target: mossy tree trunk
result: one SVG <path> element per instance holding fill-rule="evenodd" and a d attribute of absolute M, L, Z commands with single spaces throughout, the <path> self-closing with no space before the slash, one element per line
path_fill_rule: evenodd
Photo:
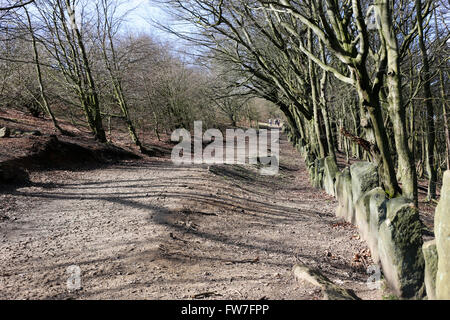
<path fill-rule="evenodd" d="M 375 141 L 380 153 L 381 163 L 382 167 L 383 179 L 386 191 L 391 198 L 398 195 L 400 190 L 396 176 L 394 166 L 392 159 L 391 150 L 386 130 L 383 119 L 380 100 L 378 94 L 371 91 L 365 67 L 358 70 L 355 70 L 357 82 L 357 90 L 359 97 L 360 108 L 369 115 L 371 125 Z"/>
<path fill-rule="evenodd" d="M 320 158 L 325 158 L 326 154 L 325 148 L 322 139 L 320 118 L 319 117 L 319 103 L 317 85 L 317 80 L 315 66 L 312 60 L 310 58 L 308 62 L 309 77 L 311 89 L 311 96 L 313 107 L 313 120 L 315 133 L 317 137 L 317 145 L 319 152 Z M 313 52 L 313 38 L 312 31 L 308 28 L 308 48 L 310 52 Z"/>
<path fill-rule="evenodd" d="M 432 98 L 433 100 L 431 89 L 431 79 L 429 61 L 428 55 L 425 43 L 425 39 L 422 14 L 422 0 L 415 0 L 418 33 L 419 47 L 421 52 L 422 66 L 423 70 L 421 76 L 423 75 L 422 79 L 423 83 L 424 95 L 426 107 L 426 136 L 427 140 L 426 159 L 426 166 L 429 180 L 428 189 L 428 200 L 436 199 L 436 192 L 437 172 L 435 162 L 435 151 L 434 153 L 436 139 L 435 126 L 435 116 L 433 103 Z"/>
<path fill-rule="evenodd" d="M 101 7 L 97 5 L 98 17 L 98 35 L 101 40 L 101 48 L 103 59 L 113 87 L 114 96 L 121 111 L 131 139 L 135 145 L 139 148 L 141 152 L 145 151 L 136 131 L 135 127 L 129 113 L 128 103 L 127 102 L 122 85 L 120 73 L 121 71 L 119 65 L 114 43 L 113 27 L 112 22 L 113 17 L 111 11 L 113 11 L 117 8 L 109 8 L 107 0 L 102 0 Z M 104 13 L 102 18 L 100 12 Z"/>
<path fill-rule="evenodd" d="M 326 137 L 328 149 L 328 153 L 327 155 L 332 157 L 334 162 L 337 163 L 335 149 L 335 144 L 331 127 L 329 114 L 328 111 L 328 105 L 326 91 L 327 86 L 328 82 L 328 72 L 322 69 L 322 76 L 320 80 L 320 102 L 323 120 L 324 120 L 324 124 Z M 320 44 L 321 58 L 323 63 L 327 63 L 326 62 L 325 48 L 323 44 L 319 39 Z"/>
<path fill-rule="evenodd" d="M 36 70 L 36 73 L 39 86 L 39 90 L 42 102 L 42 106 L 44 110 L 50 118 L 55 128 L 61 133 L 65 133 L 59 125 L 50 106 L 45 90 L 43 82 L 41 67 L 37 45 L 37 41 L 36 38 L 31 21 L 31 19 L 27 8 L 23 7 L 26 15 L 28 26 L 29 31 L 31 36 L 33 52 Z"/>
<path fill-rule="evenodd" d="M 444 77 L 443 70 L 448 65 L 445 62 L 444 68 L 440 68 L 439 71 L 440 96 L 443 110 L 444 130 L 445 139 L 446 147 L 446 158 L 447 170 L 450 170 L 450 134 L 448 114 L 447 97 Z M 434 17 L 435 31 L 439 38 L 439 27 L 437 21 L 437 12 L 435 11 Z"/>
<path fill-rule="evenodd" d="M 398 157 L 399 168 L 401 171 L 403 196 L 413 200 L 417 203 L 418 199 L 417 180 L 417 176 L 415 168 L 413 156 L 409 149 L 408 144 L 406 124 L 406 112 L 402 97 L 402 89 L 398 42 L 394 32 L 394 28 L 392 24 L 392 12 L 388 0 L 377 0 L 376 5 L 379 15 L 379 20 L 381 27 L 381 34 L 384 39 L 387 57 L 387 83 L 389 92 L 388 99 L 390 115 L 393 125 L 395 144 Z"/>

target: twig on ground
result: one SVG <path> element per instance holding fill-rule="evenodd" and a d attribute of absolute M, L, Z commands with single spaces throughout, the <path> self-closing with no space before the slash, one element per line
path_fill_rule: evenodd
<path fill-rule="evenodd" d="M 213 297 L 222 297 L 222 295 L 215 292 L 207 292 L 198 294 L 192 296 L 193 299 L 203 299 Z"/>
<path fill-rule="evenodd" d="M 259 262 L 260 260 L 260 259 L 258 256 L 257 258 L 252 260 L 252 259 L 243 260 L 239 261 L 230 261 L 226 262 L 226 265 L 241 264 L 254 264 Z"/>

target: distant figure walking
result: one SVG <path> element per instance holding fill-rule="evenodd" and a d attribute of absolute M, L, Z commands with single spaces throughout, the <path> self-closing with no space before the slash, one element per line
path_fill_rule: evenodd
<path fill-rule="evenodd" d="M 269 124 L 271 127 L 273 122 L 272 121 L 274 120 L 270 119 L 269 120 Z"/>

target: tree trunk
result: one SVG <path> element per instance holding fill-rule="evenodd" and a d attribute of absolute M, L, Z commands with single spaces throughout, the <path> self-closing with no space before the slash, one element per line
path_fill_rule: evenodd
<path fill-rule="evenodd" d="M 32 44 L 33 50 L 36 69 L 37 79 L 38 79 L 40 95 L 42 100 L 42 105 L 44 110 L 48 115 L 51 119 L 54 126 L 60 133 L 65 133 L 59 125 L 50 106 L 48 102 L 47 96 L 46 96 L 43 82 L 41 68 L 40 64 L 36 38 L 33 30 L 31 21 L 30 16 L 28 11 L 25 6 L 24 8 L 27 19 L 29 29 L 32 40 Z"/>
<path fill-rule="evenodd" d="M 427 122 L 426 129 L 427 140 L 426 161 L 426 166 L 429 179 L 427 200 L 436 199 L 436 191 L 437 173 L 435 163 L 435 152 L 434 154 L 436 136 L 435 131 L 435 120 L 434 109 L 432 100 L 431 83 L 430 71 L 428 55 L 425 44 L 425 40 L 422 17 L 422 0 L 415 0 L 417 20 L 419 45 L 421 53 L 423 67 L 424 95 L 426 107 L 426 118 Z"/>
<path fill-rule="evenodd" d="M 317 137 L 317 144 L 320 158 L 325 158 L 326 154 L 321 135 L 321 129 L 319 115 L 319 110 L 317 88 L 317 81 L 314 63 L 311 59 L 308 59 L 309 76 L 311 89 L 311 97 L 313 105 L 313 118 L 315 133 Z M 313 38 L 312 31 L 308 28 L 308 49 L 313 53 Z"/>
<path fill-rule="evenodd" d="M 94 133 L 96 140 L 103 143 L 107 142 L 106 135 L 103 126 L 101 114 L 100 109 L 100 104 L 97 91 L 91 69 L 89 60 L 86 51 L 80 30 L 75 27 L 73 31 L 75 37 L 79 48 L 88 86 L 88 94 L 87 96 L 88 108 L 91 114 L 92 124 L 95 128 Z M 69 15 L 73 15 L 74 14 L 69 0 L 65 0 L 67 10 Z"/>
<path fill-rule="evenodd" d="M 444 77 L 442 69 L 440 67 L 439 72 L 440 90 L 441 100 L 443 111 L 444 128 L 445 132 L 446 154 L 446 158 L 447 170 L 450 170 L 450 132 L 448 119 L 447 104 Z M 438 37 L 439 34 L 439 27 L 437 21 L 437 15 L 436 11 L 434 15 L 435 31 Z M 443 66 L 446 67 L 447 63 Z"/>
<path fill-rule="evenodd" d="M 387 69 L 387 82 L 389 90 L 388 100 L 390 113 L 393 124 L 394 135 L 398 158 L 399 166 L 401 171 L 403 196 L 415 201 L 416 205 L 418 204 L 417 176 L 414 164 L 414 160 L 408 146 L 407 132 L 406 127 L 406 114 L 404 105 L 402 99 L 402 91 L 398 44 L 397 39 L 394 34 L 394 29 L 392 23 L 392 14 L 390 9 L 388 0 L 379 0 L 377 5 L 379 9 L 381 29 L 386 44 L 387 60 L 388 58 Z"/>
<path fill-rule="evenodd" d="M 447 170 L 450 170 L 450 131 L 449 126 L 448 115 L 445 92 L 444 81 L 442 70 L 440 70 L 440 79 L 441 95 L 443 111 L 444 126 L 445 130 L 446 152 L 446 156 Z"/>
<path fill-rule="evenodd" d="M 334 162 L 337 163 L 335 149 L 335 145 L 328 112 L 328 107 L 326 94 L 326 90 L 328 79 L 327 71 L 322 70 L 323 73 L 320 82 L 320 101 L 325 130 L 328 149 L 328 156 L 332 157 Z M 325 51 L 324 45 L 320 41 L 321 58 L 324 63 L 326 62 Z"/>
<path fill-rule="evenodd" d="M 365 113 L 367 112 L 372 126 L 369 130 L 373 130 L 374 139 L 379 150 L 381 159 L 382 171 L 384 186 L 387 193 L 391 198 L 396 196 L 399 194 L 400 190 L 396 176 L 387 134 L 384 124 L 379 95 L 373 94 L 370 90 L 370 86 L 368 82 L 368 76 L 363 66 L 359 69 L 354 69 L 357 81 L 357 90 L 359 98 L 360 110 Z"/>

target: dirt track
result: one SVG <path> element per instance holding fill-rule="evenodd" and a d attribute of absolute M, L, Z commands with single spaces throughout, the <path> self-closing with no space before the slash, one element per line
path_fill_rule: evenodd
<path fill-rule="evenodd" d="M 77 172 L 58 171 L 35 173 L 31 176 L 34 184 L 0 196 L 3 204 L 9 203 L 1 209 L 6 217 L 0 223 L 0 299 L 189 299 L 205 293 L 204 298 L 215 299 L 321 299 L 320 294 L 314 287 L 294 280 L 291 270 L 298 259 L 310 266 L 318 268 L 333 281 L 356 292 L 362 299 L 380 299 L 380 292 L 367 289 L 365 269 L 352 266 L 353 256 L 367 246 L 358 238 L 356 229 L 346 224 L 340 224 L 333 214 L 336 204 L 332 198 L 310 187 L 305 168 L 298 155 L 286 141 L 282 141 L 281 174 L 275 178 L 261 176 L 253 168 L 230 166 L 209 168 L 208 166 L 178 167 L 163 159 L 152 162 L 124 162 L 119 165 Z M 67 290 L 67 267 L 77 264 L 81 269 L 82 289 L 73 293 Z"/>

